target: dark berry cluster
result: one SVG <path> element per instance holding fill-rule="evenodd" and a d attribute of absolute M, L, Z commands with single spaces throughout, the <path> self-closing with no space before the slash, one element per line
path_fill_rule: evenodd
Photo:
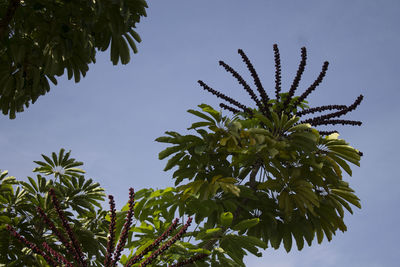
<path fill-rule="evenodd" d="M 246 55 L 242 49 L 238 49 L 238 52 L 242 58 L 243 61 L 246 65 L 254 81 L 254 83 L 261 97 L 261 100 L 264 106 L 264 110 L 267 112 L 268 111 L 267 108 L 269 106 L 268 101 L 269 103 L 269 98 L 264 89 L 257 73 L 253 65 Z"/>
<path fill-rule="evenodd" d="M 224 68 L 226 71 L 231 73 L 233 77 L 234 77 L 238 80 L 239 84 L 243 86 L 243 88 L 247 91 L 251 98 L 256 104 L 258 106 L 259 110 L 263 110 L 263 106 L 253 91 L 247 83 L 242 77 L 242 76 L 237 73 L 234 69 L 224 62 L 223 61 L 219 61 L 219 64 L 224 67 Z"/>
<path fill-rule="evenodd" d="M 360 95 L 355 101 L 353 104 L 347 107 L 336 112 L 320 116 L 309 119 L 302 121 L 302 123 L 308 123 L 313 124 L 313 122 L 322 121 L 326 121 L 331 119 L 332 118 L 339 117 L 344 115 L 356 109 L 358 105 L 360 105 L 361 102 L 363 98 L 363 95 Z"/>
<path fill-rule="evenodd" d="M 51 229 L 53 233 L 66 248 L 67 253 L 76 261 L 72 264 L 66 257 L 62 255 L 45 242 L 41 243 L 43 248 L 40 248 L 35 244 L 27 240 L 22 236 L 12 227 L 7 224 L 7 229 L 10 233 L 13 236 L 28 247 L 32 249 L 33 252 L 42 256 L 50 266 L 54 267 L 59 266 L 73 267 L 77 266 L 82 267 L 88 266 L 87 262 L 84 258 L 81 248 L 70 227 L 58 202 L 54 189 L 50 189 L 49 193 L 53 204 L 56 210 L 58 216 L 62 223 L 62 227 L 67 234 L 70 241 L 61 233 L 40 207 L 37 208 L 40 216 L 46 225 Z M 104 262 L 105 267 L 116 267 L 126 243 L 128 237 L 128 233 L 131 227 L 133 216 L 135 194 L 133 188 L 130 188 L 128 205 L 129 206 L 122 232 L 118 240 L 118 246 L 114 249 L 116 224 L 116 214 L 114 198 L 109 195 L 110 213 L 110 219 L 109 233 L 107 245 L 107 249 Z M 166 242 L 159 248 L 161 242 L 168 238 L 178 225 L 180 219 L 175 219 L 168 229 L 151 244 L 140 253 L 129 260 L 125 267 L 129 267 L 141 260 L 147 253 L 156 249 L 153 253 L 139 265 L 144 267 L 148 265 L 161 254 L 169 248 L 185 234 L 193 219 L 189 217 L 186 223 L 171 239 Z M 202 259 L 208 255 L 205 254 L 199 254 L 187 260 L 181 261 L 175 264 L 175 266 L 183 266 Z"/>
<path fill-rule="evenodd" d="M 75 251 L 72 246 L 71 242 L 67 241 L 63 234 L 60 233 L 54 224 L 47 216 L 43 210 L 39 207 L 37 207 L 37 210 L 40 216 L 44 222 L 52 231 L 54 235 L 56 235 L 59 240 L 69 251 L 75 252 Z M 68 266 L 72 266 L 70 262 L 69 262 L 61 255 L 54 251 L 50 251 L 45 248 L 50 247 L 44 241 L 43 245 L 46 250 L 50 252 L 50 254 L 57 258 L 58 262 L 62 262 Z M 73 256 L 76 261 L 79 261 L 79 255 L 73 252 Z"/>
<path fill-rule="evenodd" d="M 347 108 L 347 106 L 345 105 L 327 105 L 323 106 L 306 109 L 304 110 L 296 113 L 296 116 L 300 116 L 308 114 L 313 114 L 317 112 L 322 112 L 328 110 L 342 110 Z"/>
<path fill-rule="evenodd" d="M 281 63 L 279 49 L 276 43 L 273 46 L 274 55 L 275 67 L 275 90 L 276 100 L 278 101 L 280 97 L 281 85 Z"/>
<path fill-rule="evenodd" d="M 50 189 L 49 192 L 50 195 L 54 206 L 58 216 L 60 219 L 62 223 L 63 228 L 66 232 L 70 240 L 71 245 L 73 254 L 75 259 L 80 265 L 81 266 L 86 267 L 87 263 L 84 258 L 81 248 L 66 218 L 65 217 L 63 212 L 58 202 L 54 189 Z"/>
<path fill-rule="evenodd" d="M 240 112 L 240 110 L 234 108 L 227 105 L 223 103 L 220 103 L 219 106 L 224 109 L 231 111 L 232 113 L 236 113 L 235 114 Z"/>
<path fill-rule="evenodd" d="M 159 237 L 150 245 L 146 248 L 139 254 L 135 256 L 131 259 L 128 261 L 127 266 L 131 266 L 142 259 L 144 255 L 151 251 L 160 245 L 160 243 L 164 240 L 170 235 L 172 231 L 176 229 L 177 225 L 178 225 L 179 219 L 175 219 L 173 222 L 165 232 Z"/>
<path fill-rule="evenodd" d="M 129 188 L 129 198 L 128 205 L 129 207 L 128 212 L 125 219 L 125 223 L 124 223 L 122 232 L 120 236 L 116 250 L 114 254 L 114 257 L 112 267 L 117 266 L 117 262 L 119 261 L 122 251 L 124 248 L 132 222 L 133 215 L 134 211 L 133 212 L 134 206 L 134 196 L 135 196 L 133 188 Z"/>
<path fill-rule="evenodd" d="M 115 202 L 113 196 L 109 195 L 110 213 L 110 218 L 109 233 L 107 245 L 107 249 L 106 256 L 104 262 L 104 266 L 110 266 L 110 265 L 112 261 L 112 256 L 114 249 L 115 230 L 116 228 L 116 215 Z"/>
<path fill-rule="evenodd" d="M 57 262 L 59 263 L 63 263 L 63 266 L 70 267 L 74 267 L 66 258 L 56 251 L 51 248 L 46 242 L 42 242 L 44 243 L 42 244 L 45 250 L 51 254 L 55 259 L 56 257 Z"/>
<path fill-rule="evenodd" d="M 214 95 L 215 95 L 219 98 L 223 99 L 235 106 L 241 108 L 244 112 L 252 114 L 250 113 L 252 113 L 250 109 L 244 105 L 233 99 L 213 89 L 203 82 L 204 81 L 199 80 L 198 83 L 206 90 L 210 92 Z"/>
<path fill-rule="evenodd" d="M 335 125 L 339 124 L 344 125 L 361 126 L 362 124 L 362 122 L 361 121 L 345 120 L 340 120 L 332 119 L 330 120 L 316 119 L 311 120 L 313 121 L 307 122 L 314 126 L 323 125 Z"/>
<path fill-rule="evenodd" d="M 9 225 L 8 224 L 6 228 L 10 233 L 10 234 L 16 238 L 22 243 L 26 246 L 30 248 L 33 252 L 42 256 L 50 266 L 55 267 L 57 266 L 57 263 L 41 249 L 35 244 L 31 243 L 18 233 L 17 233 L 15 229 Z"/>
<path fill-rule="evenodd" d="M 319 131 L 320 135 L 329 135 L 335 133 L 337 133 L 337 131 L 335 130 L 331 131 Z"/>
<path fill-rule="evenodd" d="M 158 249 L 151 254 L 144 262 L 142 262 L 140 266 L 145 266 L 149 264 L 158 256 L 168 249 L 178 240 L 186 233 L 187 229 L 190 225 L 192 221 L 192 219 L 193 218 L 189 217 L 186 223 L 180 230 L 180 231 L 164 244 Z"/>
<path fill-rule="evenodd" d="M 333 118 L 342 116 L 356 109 L 358 105 L 360 105 L 361 102 L 363 98 L 363 95 L 360 95 L 355 101 L 353 104 L 349 106 L 339 110 L 339 111 L 324 115 L 304 120 L 299 123 L 309 123 L 314 126 L 321 125 L 332 125 L 339 124 L 346 125 L 361 126 L 362 122 L 358 121 L 346 120 L 336 120 L 331 118 Z"/>
<path fill-rule="evenodd" d="M 321 71 L 316 79 L 300 96 L 293 100 L 295 92 L 299 85 L 300 81 L 305 69 L 307 58 L 307 52 L 305 47 L 301 47 L 301 60 L 292 84 L 285 98 L 281 100 L 281 61 L 278 47 L 275 43 L 273 46 L 275 66 L 275 93 L 276 97 L 275 102 L 276 104 L 274 112 L 284 112 L 288 115 L 300 106 L 311 93 L 318 87 L 325 77 L 329 63 L 325 60 Z M 257 106 L 259 111 L 267 117 L 270 117 L 270 110 L 271 104 L 268 96 L 262 85 L 258 75 L 249 59 L 243 50 L 239 49 L 238 52 L 242 58 L 247 67 L 250 72 L 260 96 L 259 99 L 249 85 L 237 71 L 223 61 L 218 62 L 225 70 L 234 76 L 250 96 Z M 360 121 L 340 120 L 331 120 L 333 118 L 342 116 L 356 109 L 363 99 L 361 94 L 351 106 L 341 105 L 329 105 L 311 108 L 300 111 L 294 115 L 299 116 L 330 110 L 337 110 L 336 112 L 307 119 L 299 123 L 309 123 L 314 126 L 319 125 L 334 125 L 338 124 L 347 125 L 361 125 Z M 252 118 L 253 111 L 236 100 L 225 95 L 220 92 L 213 89 L 201 81 L 197 82 L 206 90 L 236 107 L 220 103 L 220 107 L 235 113 L 243 112 Z M 321 136 L 338 131 L 320 131 Z"/>
<path fill-rule="evenodd" d="M 296 89 L 297 89 L 303 73 L 305 69 L 306 63 L 307 58 L 306 49 L 307 48 L 303 47 L 301 49 L 301 59 L 297 72 L 290 89 L 289 92 L 288 96 L 283 104 L 283 109 L 285 109 L 290 102 L 290 101 L 293 97 Z"/>
<path fill-rule="evenodd" d="M 326 74 L 326 72 L 328 68 L 329 62 L 327 61 L 325 61 L 322 67 L 322 69 L 316 80 L 313 83 L 297 100 L 294 104 L 295 107 L 301 103 L 302 101 L 306 99 L 311 92 L 315 90 L 322 81 Z"/>

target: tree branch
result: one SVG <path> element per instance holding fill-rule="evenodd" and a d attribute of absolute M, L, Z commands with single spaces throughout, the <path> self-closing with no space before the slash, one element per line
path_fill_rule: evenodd
<path fill-rule="evenodd" d="M 20 5 L 20 0 L 9 0 L 9 4 L 4 17 L 0 20 L 0 40 L 2 40 L 7 31 L 7 29 L 11 21 L 14 16 L 17 9 Z"/>

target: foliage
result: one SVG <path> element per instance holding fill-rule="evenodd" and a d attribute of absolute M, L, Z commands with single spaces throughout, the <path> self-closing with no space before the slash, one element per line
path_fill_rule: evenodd
<path fill-rule="evenodd" d="M 258 97 L 244 79 L 232 68 L 224 62 L 219 62 L 245 89 L 256 104 L 256 108 L 251 108 L 213 89 L 203 82 L 198 82 L 204 89 L 233 105 L 219 104 L 222 108 L 233 112 L 234 116 L 228 117 L 206 104 L 199 105 L 200 110 L 187 111 L 201 119 L 190 126 L 188 135 L 170 131 L 155 140 L 170 145 L 158 154 L 160 159 L 169 158 L 164 171 L 175 169 L 172 175 L 176 186 L 163 189 L 143 189 L 137 192 L 134 207 L 131 201 L 117 213 L 111 204 L 111 212 L 107 217 L 101 209 L 93 211 L 104 195 L 101 188 L 88 186 L 79 167 L 82 163 L 69 159 L 69 154 L 63 150 L 39 162 L 35 171 L 56 178 L 48 181 L 39 174 L 37 183 L 29 177 L 29 182 L 19 182 L 3 173 L 0 191 L 2 232 L 4 238 L 4 223 L 11 225 L 29 241 L 45 241 L 62 255 L 66 255 L 65 246 L 56 244 L 31 207 L 38 206 L 47 211 L 53 221 L 57 217 L 51 213 L 47 191 L 53 186 L 66 217 L 77 226 L 73 229 L 79 239 L 82 229 L 90 230 L 92 239 L 80 241 L 83 252 L 94 266 L 101 266 L 105 255 L 115 248 L 116 242 L 109 241 L 106 249 L 105 227 L 109 226 L 114 236 L 110 235 L 109 240 L 127 239 L 119 248 L 129 248 L 129 253 L 121 256 L 120 262 L 126 266 L 141 266 L 147 261 L 132 263 L 138 258 L 151 259 L 153 266 L 179 266 L 192 263 L 196 266 L 244 266 L 243 258 L 249 252 L 260 257 L 261 251 L 269 246 L 278 249 L 281 245 L 289 252 L 294 245 L 300 251 L 306 243 L 311 246 L 314 241 L 321 243 L 325 237 L 329 242 L 339 229 L 342 233 L 347 230 L 344 220 L 345 210 L 353 214 L 352 205 L 361 208 L 360 202 L 354 191 L 344 179 L 344 172 L 351 176 L 352 172 L 349 163 L 359 166 L 362 153 L 340 138 L 336 130 L 326 131 L 313 128 L 322 125 L 362 125 L 359 121 L 334 119 L 355 110 L 363 98 L 362 94 L 350 105 L 331 105 L 309 108 L 306 98 L 322 82 L 329 64 L 325 62 L 315 82 L 299 96 L 294 95 L 305 67 L 306 49 L 302 48 L 302 58 L 293 83 L 288 92 L 281 92 L 281 71 L 279 49 L 274 45 L 276 74 L 275 99 L 270 99 L 263 87 L 251 63 L 242 50 L 238 51 L 249 70 L 259 93 Z M 7 238 L 0 247 L 8 255 L 2 261 L 17 265 L 26 262 L 34 266 L 40 266 L 45 260 Z M 195 226 L 187 229 L 164 249 L 162 244 L 156 251 L 164 252 L 154 256 L 153 251 L 159 239 L 167 234 L 177 213 L 181 217 L 194 217 Z M 303 116 L 332 110 L 337 111 L 301 120 Z M 126 226 L 132 219 L 134 227 L 128 230 Z M 85 197 L 79 195 L 85 187 Z M 75 212 L 77 219 L 72 218 Z"/>
<path fill-rule="evenodd" d="M 73 78 L 77 82 L 86 75 L 90 63 L 95 63 L 96 51 L 105 51 L 110 47 L 110 59 L 115 66 L 120 60 L 122 64 L 127 64 L 130 60 L 130 49 L 137 53 L 136 42 L 141 42 L 140 36 L 134 30 L 141 17 L 146 16 L 147 3 L 143 0 L 122 0 L 110 1 L 106 0 L 88 1 L 64 1 L 36 0 L 32 1 L 12 0 L 1 0 L 0 5 L 0 60 L 0 108 L 4 115 L 9 114 L 10 118 L 15 118 L 15 113 L 23 111 L 25 106 L 35 102 L 39 96 L 47 93 L 50 89 L 49 81 L 56 85 L 57 81 L 56 76 L 62 76 L 66 71 L 69 80 Z"/>
<path fill-rule="evenodd" d="M 29 248 L 35 253 L 42 256 L 47 263 L 51 266 L 65 266 L 69 267 L 78 266 L 84 267 L 89 265 L 82 251 L 81 245 L 77 240 L 60 206 L 53 188 L 49 192 L 54 207 L 62 225 L 63 233 L 58 229 L 40 207 L 36 208 L 46 226 L 50 228 L 54 237 L 67 248 L 65 256 L 55 250 L 45 241 L 40 245 L 31 242 L 21 235 L 12 227 L 7 224 L 7 230 L 23 244 Z M 134 190 L 130 187 L 130 199 L 128 203 L 129 207 L 126 215 L 125 222 L 119 234 L 119 238 L 115 240 L 116 228 L 116 219 L 115 204 L 112 196 L 109 196 L 110 202 L 110 223 L 108 236 L 107 249 L 104 259 L 104 267 L 116 266 L 120 258 L 126 242 L 132 221 L 134 206 Z M 149 265 L 155 259 L 169 248 L 184 234 L 191 223 L 192 218 L 189 218 L 186 224 L 170 239 L 162 244 L 161 243 L 177 228 L 179 220 L 175 219 L 173 223 L 169 225 L 168 229 L 141 252 L 130 259 L 125 265 L 127 267 L 131 266 L 137 262 L 143 267 Z M 182 266 L 196 261 L 208 255 L 200 254 L 188 259 L 175 264 L 172 266 Z M 152 254 L 143 260 L 143 256 L 150 252 Z M 68 259 L 74 259 L 73 263 Z"/>
<path fill-rule="evenodd" d="M 159 153 L 160 159 L 170 157 L 165 170 L 176 168 L 173 174 L 177 186 L 174 198 L 179 200 L 178 204 L 169 203 L 173 206 L 178 206 L 181 214 L 186 214 L 194 217 L 200 231 L 191 233 L 200 241 L 200 247 L 208 249 L 214 248 L 213 254 L 223 250 L 235 262 L 230 265 L 243 265 L 244 248 L 255 255 L 261 256 L 256 247 L 264 248 L 269 245 L 276 249 L 283 243 L 286 250 L 290 251 L 293 241 L 300 251 L 306 242 L 310 246 L 315 237 L 320 244 L 324 237 L 330 241 L 337 230 L 346 231 L 347 227 L 344 222 L 344 210 L 352 211 L 351 205 L 360 207 L 359 199 L 355 195 L 347 182 L 343 181 L 342 170 L 351 175 L 351 170 L 347 162 L 359 165 L 360 156 L 358 151 L 339 138 L 337 133 L 324 137 L 308 124 L 297 124 L 298 117 L 289 118 L 283 113 L 280 117 L 272 110 L 273 122 L 262 114 L 255 111 L 253 118 L 245 118 L 243 113 L 230 119 L 207 105 L 200 105 L 203 112 L 192 110 L 188 111 L 203 119 L 189 127 L 197 133 L 182 135 L 175 132 L 166 132 L 167 135 L 155 140 L 173 145 Z M 219 261 L 227 266 L 227 262 Z"/>
<path fill-rule="evenodd" d="M 83 164 L 70 157 L 70 152 L 65 153 L 64 148 L 57 154 L 53 152 L 51 158 L 43 155 L 44 162 L 37 162 L 40 166 L 34 170 L 37 174 L 35 179 L 28 177 L 27 181 L 19 181 L 14 177 L 8 176 L 6 171 L 1 174 L 0 197 L 0 216 L 1 220 L 0 233 L 0 263 L 9 266 L 44 266 L 44 258 L 32 253 L 31 249 L 25 247 L 17 241 L 11 238 L 5 228 L 7 223 L 18 231 L 27 241 L 37 244 L 47 243 L 51 248 L 60 253 L 66 253 L 66 248 L 62 244 L 58 244 L 56 239 L 50 233 L 50 229 L 43 222 L 36 209 L 38 206 L 60 229 L 61 225 L 56 213 L 52 207 L 48 191 L 53 187 L 67 220 L 73 224 L 72 228 L 82 246 L 82 250 L 86 254 L 93 265 L 101 265 L 106 249 L 106 236 L 108 223 L 105 219 L 106 212 L 102 210 L 100 204 L 105 198 L 104 190 L 99 185 L 91 179 L 85 179 L 83 170 L 75 168 Z"/>
<path fill-rule="evenodd" d="M 276 249 L 283 245 L 287 252 L 291 251 L 294 241 L 299 250 L 303 249 L 305 241 L 310 247 L 315 237 L 320 244 L 325 237 L 329 242 L 338 229 L 343 232 L 347 230 L 344 220 L 345 209 L 352 214 L 352 205 L 361 208 L 359 200 L 350 187 L 343 179 L 342 171 L 352 174 L 348 162 L 359 166 L 360 152 L 338 137 L 337 131 L 322 131 L 311 127 L 322 125 L 362 125 L 359 121 L 333 119 L 354 111 L 364 98 L 361 94 L 352 105 L 331 105 L 309 108 L 306 98 L 322 82 L 328 67 L 328 62 L 324 62 L 322 69 L 316 80 L 299 96 L 294 95 L 306 65 L 306 49 L 302 48 L 301 59 L 297 73 L 288 92 L 281 92 L 281 67 L 278 46 L 274 45 L 275 68 L 275 99 L 271 99 L 264 89 L 252 64 L 243 50 L 239 49 L 239 53 L 250 72 L 259 95 L 258 97 L 245 80 L 230 66 L 221 60 L 219 64 L 235 78 L 256 104 L 256 108 L 247 107 L 236 100 L 212 88 L 200 80 L 199 84 L 203 89 L 228 102 L 231 106 L 221 103 L 220 107 L 236 114 L 230 119 L 208 105 L 199 105 L 201 110 L 187 110 L 192 114 L 202 119 L 190 126 L 191 134 L 182 134 L 170 131 L 155 140 L 171 145 L 159 153 L 159 159 L 169 158 L 164 171 L 175 168 L 173 175 L 176 187 L 174 199 L 178 199 L 179 204 L 169 203 L 171 207 L 178 206 L 180 215 L 194 216 L 198 230 L 191 233 L 198 242 L 197 246 L 211 251 L 210 262 L 212 266 L 244 266 L 243 258 L 247 251 L 260 257 L 259 247 L 263 249 L 269 245 Z M 338 110 L 334 112 L 299 121 L 302 116 L 332 110 Z"/>

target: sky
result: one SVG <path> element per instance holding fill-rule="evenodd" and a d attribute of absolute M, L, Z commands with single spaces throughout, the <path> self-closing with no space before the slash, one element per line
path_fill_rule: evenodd
<path fill-rule="evenodd" d="M 224 60 L 249 79 L 249 75 L 237 52 L 238 47 L 243 49 L 252 61 L 265 87 L 271 95 L 274 91 L 274 66 L 272 44 L 278 43 L 282 61 L 282 87 L 287 90 L 293 80 L 300 58 L 300 47 L 307 46 L 308 63 L 297 93 L 303 92 L 317 76 L 325 59 L 330 62 L 328 73 L 323 82 L 309 98 L 311 106 L 331 104 L 351 104 L 359 94 L 364 94 L 364 100 L 359 108 L 345 118 L 363 121 L 363 127 L 337 127 L 342 138 L 364 153 L 360 168 L 353 166 L 353 177 L 345 177 L 360 198 L 363 207 L 352 215 L 346 214 L 345 221 L 349 229 L 344 234 L 340 232 L 331 241 L 287 253 L 282 249 L 267 248 L 262 257 L 246 256 L 246 266 L 292 267 L 321 266 L 361 266 L 366 267 L 397 266 L 400 259 L 397 240 L 400 236 L 398 205 L 400 201 L 398 169 L 399 162 L 398 145 L 399 84 L 400 40 L 400 1 L 345 0 L 259 1 L 220 0 L 216 1 L 154 0 L 149 2 L 148 15 L 136 27 L 143 41 L 138 47 L 139 51 L 128 65 L 113 66 L 109 59 L 109 52 L 98 53 L 97 64 L 91 65 L 87 76 L 77 84 L 62 77 L 57 85 L 13 121 L 4 116 L 0 117 L 0 168 L 21 179 L 32 176 L 33 161 L 42 159 L 40 154 L 49 154 L 62 148 L 72 151 L 72 157 L 84 162 L 87 176 L 98 181 L 108 194 L 114 195 L 120 208 L 128 200 L 128 188 L 162 188 L 173 185 L 172 172 L 162 172 L 166 161 L 158 161 L 158 153 L 166 146 L 153 140 L 169 130 L 183 132 L 197 119 L 185 111 L 205 102 L 217 108 L 220 101 L 196 85 L 200 78 L 214 88 L 248 104 L 252 104 L 246 92 L 239 87 L 234 79 L 218 65 L 218 60 Z"/>

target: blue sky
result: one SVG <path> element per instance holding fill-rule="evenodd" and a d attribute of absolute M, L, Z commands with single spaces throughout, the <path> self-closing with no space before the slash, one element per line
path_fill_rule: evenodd
<path fill-rule="evenodd" d="M 98 55 L 97 63 L 91 66 L 86 78 L 77 84 L 62 77 L 58 86 L 13 120 L 0 116 L 0 168 L 9 170 L 10 174 L 22 179 L 32 174 L 33 160 L 39 160 L 42 153 L 48 154 L 63 147 L 72 151 L 72 156 L 84 162 L 87 175 L 100 182 L 107 192 L 115 196 L 120 206 L 127 200 L 128 188 L 156 187 L 161 188 L 172 185 L 171 172 L 162 172 L 165 162 L 158 161 L 157 154 L 165 147 L 153 141 L 166 130 L 184 131 L 195 119 L 185 111 L 203 102 L 217 107 L 219 101 L 199 87 L 195 81 L 202 79 L 214 88 L 250 104 L 250 98 L 218 64 L 218 60 L 223 60 L 250 78 L 236 50 L 241 47 L 253 62 L 268 92 L 273 93 L 274 81 L 273 44 L 277 43 L 281 51 L 283 86 L 287 90 L 294 77 L 300 57 L 300 48 L 305 45 L 308 50 L 308 63 L 297 93 L 306 89 L 319 73 L 323 61 L 327 60 L 331 63 L 325 80 L 309 98 L 312 106 L 328 104 L 351 104 L 360 93 L 365 96 L 362 105 L 348 117 L 363 121 L 363 127 L 339 127 L 341 136 L 364 153 L 360 168 L 355 167 L 353 177 L 346 177 L 362 201 L 363 208 L 346 217 L 345 221 L 349 229 L 345 234 L 339 233 L 332 241 L 288 253 L 282 250 L 267 249 L 261 259 L 249 255 L 246 260 L 248 266 L 296 267 L 309 266 L 397 266 L 400 259 L 397 240 L 400 236 L 398 207 L 400 196 L 398 169 L 399 162 L 398 149 L 399 79 L 400 45 L 400 2 L 395 0 L 377 1 L 362 0 L 344 1 L 269 1 L 249 1 L 223 0 L 215 1 L 159 0 L 149 2 L 148 16 L 137 27 L 143 41 L 139 46 L 139 52 L 128 65 L 111 66 L 108 52 Z"/>

